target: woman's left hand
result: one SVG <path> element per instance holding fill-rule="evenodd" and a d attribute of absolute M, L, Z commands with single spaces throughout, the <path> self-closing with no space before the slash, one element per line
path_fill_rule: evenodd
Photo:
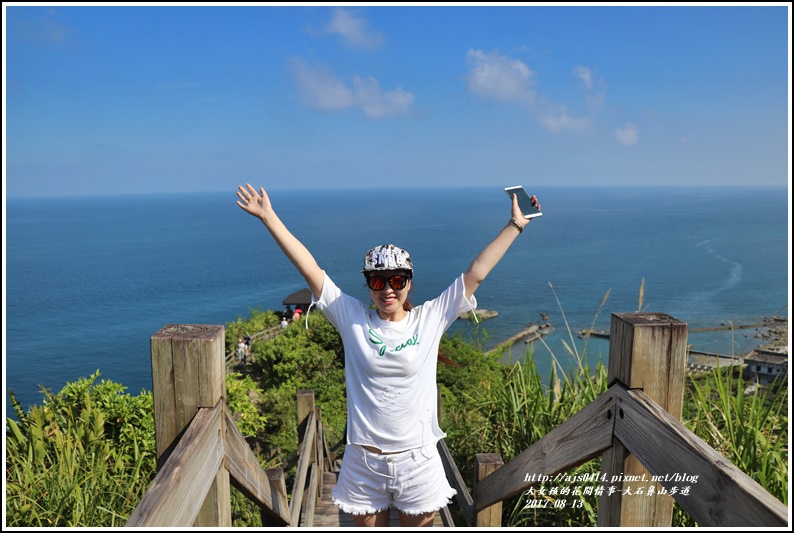
<path fill-rule="evenodd" d="M 526 226 L 532 219 L 525 218 L 518 204 L 517 194 L 512 194 L 512 218 L 516 221 L 523 226 Z M 533 205 L 540 211 L 541 207 L 536 195 L 531 195 L 530 199 Z"/>

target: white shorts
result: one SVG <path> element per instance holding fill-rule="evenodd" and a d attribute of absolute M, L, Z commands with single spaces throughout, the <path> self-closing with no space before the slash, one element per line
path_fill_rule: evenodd
<path fill-rule="evenodd" d="M 344 512 L 355 515 L 372 514 L 393 507 L 405 514 L 416 515 L 437 511 L 450 503 L 456 492 L 447 481 L 443 465 L 435 444 L 428 444 L 423 447 L 392 454 L 377 454 L 353 443 L 346 446 L 339 477 L 333 492 L 333 502 Z"/>

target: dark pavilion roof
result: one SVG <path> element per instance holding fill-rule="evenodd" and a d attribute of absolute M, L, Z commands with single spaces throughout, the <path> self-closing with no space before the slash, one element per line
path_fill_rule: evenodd
<path fill-rule="evenodd" d="M 305 288 L 288 295 L 282 302 L 283 305 L 310 305 L 312 301 L 312 294 L 310 288 Z"/>

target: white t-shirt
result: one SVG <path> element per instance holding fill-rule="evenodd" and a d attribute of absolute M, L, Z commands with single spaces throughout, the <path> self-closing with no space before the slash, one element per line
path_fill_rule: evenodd
<path fill-rule="evenodd" d="M 382 321 L 375 309 L 342 292 L 326 273 L 320 299 L 312 299 L 340 333 L 345 351 L 347 402 L 347 443 L 365 446 L 373 446 L 385 452 L 398 452 L 435 443 L 446 435 L 438 426 L 436 376 L 439 343 L 443 334 L 462 311 L 476 308 L 476 300 L 473 295 L 467 302 L 462 274 L 439 297 L 411 309 L 403 320 L 396 322 Z"/>

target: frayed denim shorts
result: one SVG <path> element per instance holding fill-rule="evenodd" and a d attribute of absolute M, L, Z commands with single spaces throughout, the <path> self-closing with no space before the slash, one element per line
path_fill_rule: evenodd
<path fill-rule="evenodd" d="M 449 485 L 436 445 L 432 443 L 419 448 L 392 454 L 380 454 L 372 452 L 359 445 L 351 444 L 346 446 L 340 473 L 333 494 L 333 501 L 342 511 L 354 515 L 373 514 L 392 507 L 405 514 L 416 515 L 437 511 L 450 503 L 457 491 Z"/>

